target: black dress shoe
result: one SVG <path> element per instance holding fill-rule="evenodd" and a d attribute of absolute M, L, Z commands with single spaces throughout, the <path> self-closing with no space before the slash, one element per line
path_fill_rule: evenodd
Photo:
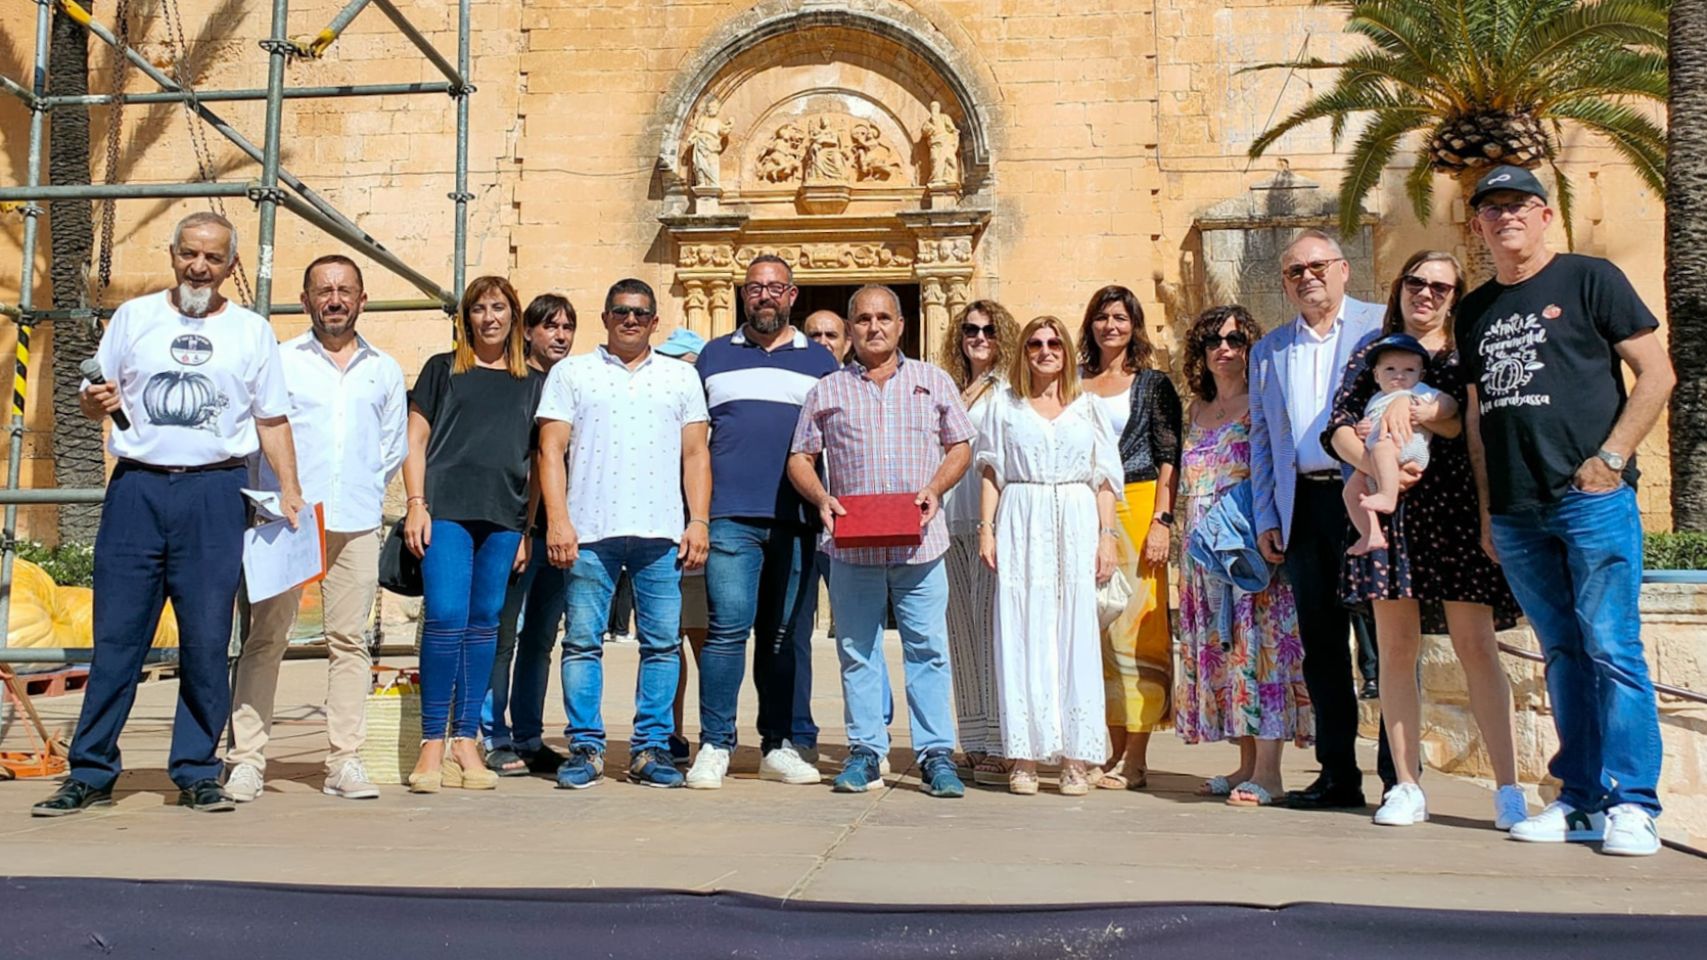
<path fill-rule="evenodd" d="M 1305 789 L 1287 793 L 1288 805 L 1294 809 L 1353 809 L 1366 807 L 1366 801 L 1360 785 L 1344 783 L 1322 776 Z"/>
<path fill-rule="evenodd" d="M 1367 700 L 1378 700 L 1380 695 L 1378 682 L 1374 679 L 1365 680 L 1359 693 L 1360 699 Z"/>
<path fill-rule="evenodd" d="M 111 787 L 96 788 L 74 778 L 68 778 L 50 798 L 34 805 L 31 812 L 33 817 L 58 817 L 79 813 L 90 807 L 112 805 L 113 799 Z"/>
<path fill-rule="evenodd" d="M 218 780 L 209 778 L 201 780 L 181 789 L 178 799 L 178 805 L 185 806 L 200 812 L 224 812 L 236 809 L 236 801 L 224 791 Z"/>

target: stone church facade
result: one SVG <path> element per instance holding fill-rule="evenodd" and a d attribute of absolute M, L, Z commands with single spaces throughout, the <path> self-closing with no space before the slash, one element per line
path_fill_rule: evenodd
<path fill-rule="evenodd" d="M 1324 124 L 1290 135 L 1260 162 L 1245 158 L 1250 141 L 1327 78 L 1242 68 L 1306 54 L 1331 58 L 1353 48 L 1335 12 L 1295 0 L 639 0 L 476 2 L 469 275 L 507 274 L 525 298 L 549 290 L 567 294 L 580 311 L 579 351 L 603 339 L 596 318 L 606 286 L 624 275 L 645 279 L 661 293 L 661 336 L 679 324 L 711 337 L 740 322 L 734 289 L 753 256 L 775 252 L 794 264 L 804 305 L 840 307 L 859 283 L 893 283 L 903 295 L 912 349 L 932 356 L 957 310 L 972 298 L 996 298 L 1021 318 L 1054 313 L 1076 326 L 1089 293 L 1106 282 L 1130 285 L 1144 303 L 1147 329 L 1171 365 L 1179 325 L 1207 304 L 1242 301 L 1268 326 L 1288 317 L 1274 265 L 1279 248 L 1300 228 L 1332 225 L 1340 162 Z M 287 102 L 284 164 L 415 266 L 449 283 L 454 106 L 447 98 Z M 1662 305 L 1662 205 L 1603 144 L 1573 133 L 1563 146 L 1578 187 L 1577 249 L 1617 259 L 1657 311 Z M 1417 247 L 1458 247 L 1463 213 L 1454 184 L 1440 182 L 1435 223 L 1413 222 L 1396 171 L 1371 198 L 1362 230 L 1345 240 L 1356 296 L 1378 299 L 1399 263 Z M 320 59 L 291 65 L 291 84 L 357 83 L 439 78 L 381 17 L 368 12 Z M 122 205 L 111 301 L 160 283 L 170 221 L 204 203 Z M 207 88 L 261 85 L 266 12 L 246 4 L 198 50 Z M 182 113 L 129 107 L 132 179 L 184 179 L 193 169 Z M 369 314 L 361 328 L 412 371 L 448 344 L 449 326 L 435 314 Z M 291 299 L 302 264 L 338 245 L 284 216 L 277 246 L 278 300 Z M 0 11 L 0 69 L 22 78 L 30 50 L 29 4 Z M 26 112 L 0 103 L 0 178 L 21 183 Z M 441 50 L 455 51 L 455 5 L 441 0 L 414 0 L 406 9 Z M 1644 510 L 1662 524 L 1667 494 L 1661 430 L 1645 451 Z M 0 288 L 17 285 L 18 220 L 0 216 Z M 309 35 L 331 18 L 341 1 L 293 3 L 292 32 Z M 262 127 L 260 105 L 232 104 L 220 111 L 254 137 Z M 375 266 L 367 271 L 374 298 L 416 295 Z M 152 21 L 140 47 L 158 63 L 178 56 Z M 221 5 L 180 1 L 189 33 Z M 46 443 L 30 443 L 34 478 L 47 483 Z M 32 403 L 32 433 L 50 428 L 45 409 Z M 301 317 L 278 317 L 280 336 L 303 329 Z M 254 212 L 231 204 L 250 239 Z M 90 89 L 108 90 L 105 55 Z M 237 166 L 222 179 L 254 176 Z"/>

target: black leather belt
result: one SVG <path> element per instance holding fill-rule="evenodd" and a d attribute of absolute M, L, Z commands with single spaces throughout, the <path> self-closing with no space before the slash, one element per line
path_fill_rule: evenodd
<path fill-rule="evenodd" d="M 169 466 L 152 464 L 128 458 L 120 458 L 119 464 L 128 468 L 167 474 L 176 474 L 195 473 L 231 469 L 247 466 L 247 460 L 243 458 L 233 458 L 210 464 L 187 466 Z"/>
<path fill-rule="evenodd" d="M 1338 470 L 1326 470 L 1303 473 L 1298 474 L 1299 479 L 1316 482 L 1325 482 L 1342 483 L 1344 479 L 1342 472 Z"/>

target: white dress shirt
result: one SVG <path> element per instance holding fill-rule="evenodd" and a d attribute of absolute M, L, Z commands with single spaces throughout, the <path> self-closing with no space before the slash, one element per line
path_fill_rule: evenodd
<path fill-rule="evenodd" d="M 1335 395 L 1340 384 L 1342 371 L 1335 364 L 1337 342 L 1344 325 L 1344 302 L 1325 335 L 1317 334 L 1301 315 L 1295 318 L 1295 338 L 1288 350 L 1288 381 L 1286 385 L 1286 408 L 1296 453 L 1296 471 L 1301 474 L 1337 470 L 1341 464 L 1326 452 L 1320 440 Z"/>
<path fill-rule="evenodd" d="M 327 530 L 353 534 L 377 528 L 381 523 L 385 490 L 402 463 L 407 449 L 407 403 L 402 370 L 396 361 L 357 335 L 356 352 L 341 370 L 310 330 L 280 346 L 280 356 L 290 397 L 289 420 L 293 434 L 299 480 L 305 503 L 324 503 Z M 278 489 L 277 479 L 263 459 L 260 479 L 266 489 Z"/>
<path fill-rule="evenodd" d="M 682 479 L 682 427 L 708 420 L 704 389 L 694 367 L 651 351 L 633 371 L 601 345 L 594 352 L 568 357 L 551 367 L 538 411 L 537 418 L 571 424 L 567 507 L 579 543 L 625 536 L 680 541 L 685 525 Z"/>

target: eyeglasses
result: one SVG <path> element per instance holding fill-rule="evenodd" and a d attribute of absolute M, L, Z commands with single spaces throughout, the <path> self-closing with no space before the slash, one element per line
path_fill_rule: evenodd
<path fill-rule="evenodd" d="M 621 305 L 615 305 L 607 312 L 613 316 L 619 318 L 631 316 L 638 320 L 646 321 L 656 317 L 656 310 L 649 308 L 642 308 L 637 306 Z"/>
<path fill-rule="evenodd" d="M 1048 339 L 1031 339 L 1026 342 L 1025 347 L 1028 353 L 1038 353 L 1044 351 L 1059 352 L 1063 351 L 1063 342 L 1058 338 L 1050 338 Z"/>
<path fill-rule="evenodd" d="M 989 340 L 994 340 L 997 335 L 997 327 L 993 324 L 980 325 L 971 323 L 961 323 L 960 330 L 962 337 L 969 339 L 981 336 Z"/>
<path fill-rule="evenodd" d="M 1206 335 L 1203 341 L 1206 351 L 1218 349 L 1223 343 L 1229 347 L 1240 351 L 1250 345 L 1250 339 L 1244 332 L 1235 331 L 1224 335 L 1218 333 Z"/>
<path fill-rule="evenodd" d="M 767 284 L 754 282 L 743 285 L 742 290 L 747 297 L 758 297 L 768 292 L 772 297 L 779 297 L 786 293 L 792 288 L 792 284 L 780 282 L 775 282 Z"/>
<path fill-rule="evenodd" d="M 1344 262 L 1344 258 L 1323 259 L 1288 266 L 1281 272 L 1285 279 L 1295 283 L 1301 280 L 1307 271 L 1318 279 L 1324 279 L 1328 269 L 1332 264 Z"/>
<path fill-rule="evenodd" d="M 1529 210 L 1543 205 L 1532 200 L 1501 204 L 1497 203 L 1486 203 L 1476 208 L 1476 216 L 1484 222 L 1489 223 L 1495 223 L 1507 215 L 1523 218 Z"/>
<path fill-rule="evenodd" d="M 1455 294 L 1457 289 L 1456 285 L 1438 281 L 1430 281 L 1415 275 L 1407 275 L 1402 278 L 1402 287 L 1411 294 L 1419 294 L 1426 288 L 1440 299 L 1445 299 Z"/>

